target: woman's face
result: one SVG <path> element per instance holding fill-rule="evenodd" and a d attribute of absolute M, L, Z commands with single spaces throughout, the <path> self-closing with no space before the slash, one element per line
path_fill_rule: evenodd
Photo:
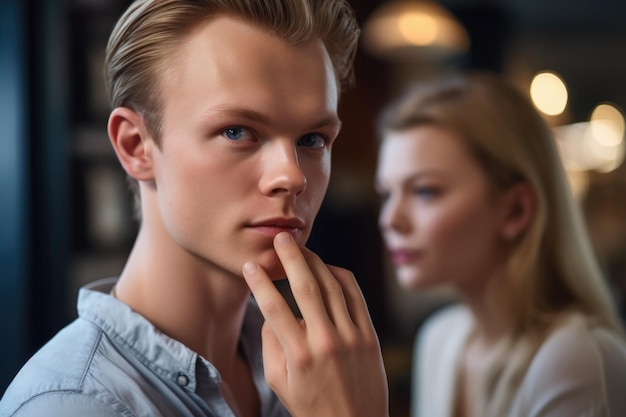
<path fill-rule="evenodd" d="M 433 125 L 422 125 L 401 131 L 390 132 L 385 135 L 380 149 L 376 179 L 376 186 L 382 201 L 379 225 L 401 286 L 411 289 L 418 289 L 448 284 L 467 290 L 485 283 L 502 259 L 503 255 L 499 229 L 505 215 L 502 205 L 484 171 L 473 158 L 464 142 L 464 138 L 449 129 Z"/>

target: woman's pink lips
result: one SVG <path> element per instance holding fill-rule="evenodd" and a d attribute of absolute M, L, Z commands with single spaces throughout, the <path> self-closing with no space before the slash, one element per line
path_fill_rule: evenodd
<path fill-rule="evenodd" d="M 404 265 L 413 263 L 417 261 L 421 256 L 421 252 L 414 250 L 398 249 L 396 250 L 390 250 L 390 255 L 392 260 L 395 265 Z"/>

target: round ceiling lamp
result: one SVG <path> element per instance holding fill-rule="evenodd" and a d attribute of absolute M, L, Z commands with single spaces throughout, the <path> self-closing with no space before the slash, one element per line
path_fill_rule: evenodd
<path fill-rule="evenodd" d="M 386 59 L 409 59 L 416 58 L 443 59 L 458 55 L 467 51 L 470 43 L 468 34 L 460 23 L 446 10 L 441 6 L 433 2 L 424 0 L 413 1 L 393 1 L 382 5 L 370 16 L 363 26 L 363 38 L 364 48 L 374 55 Z"/>

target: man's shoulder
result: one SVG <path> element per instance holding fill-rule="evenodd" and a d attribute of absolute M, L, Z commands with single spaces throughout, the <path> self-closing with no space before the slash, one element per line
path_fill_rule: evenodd
<path fill-rule="evenodd" d="M 65 392 L 61 391 L 46 391 L 16 406 L 4 405 L 5 399 L 0 404 L 0 417 L 82 417 L 86 416 L 93 417 L 135 417 L 124 408 L 120 410 L 100 398 L 74 391 Z"/>
<path fill-rule="evenodd" d="M 77 407 L 86 405 L 88 401 L 83 393 L 87 376 L 102 337 L 102 331 L 96 326 L 85 320 L 77 319 L 59 332 L 31 357 L 18 373 L 5 392 L 0 402 L 0 417 L 14 415 L 19 409 L 30 410 L 26 415 L 38 415 L 32 407 L 48 415 L 54 410 L 55 405 L 65 402 L 75 402 Z"/>

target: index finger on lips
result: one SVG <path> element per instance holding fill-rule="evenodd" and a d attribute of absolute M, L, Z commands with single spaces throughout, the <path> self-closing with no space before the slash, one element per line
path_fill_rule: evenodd
<path fill-rule="evenodd" d="M 295 300 L 308 327 L 312 328 L 318 325 L 327 325 L 330 321 L 321 293 L 319 285 L 313 271 L 307 262 L 302 252 L 290 234 L 286 233 L 280 233 L 275 237 L 274 244 L 276 252 L 282 264 L 287 276 Z"/>
<path fill-rule="evenodd" d="M 242 269 L 243 275 L 256 301 L 258 306 L 266 321 L 282 345 L 287 346 L 290 340 L 290 335 L 299 335 L 301 332 L 301 326 L 289 307 L 287 303 L 265 271 L 257 264 L 253 262 L 247 262 Z"/>

